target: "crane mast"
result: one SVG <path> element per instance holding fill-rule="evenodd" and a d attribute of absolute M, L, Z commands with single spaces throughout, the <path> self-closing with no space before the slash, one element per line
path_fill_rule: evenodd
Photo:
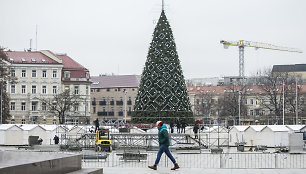
<path fill-rule="evenodd" d="M 263 48 L 261 49 L 266 49 L 282 51 L 293 52 L 302 53 L 302 51 L 298 49 L 294 48 L 290 48 L 286 47 L 278 46 L 266 43 L 250 41 L 241 40 L 237 41 L 229 41 L 221 40 L 220 43 L 223 44 L 226 49 L 230 46 L 238 46 L 239 48 L 239 75 L 240 77 L 244 77 L 245 76 L 244 71 L 245 73 L 244 62 L 244 47 L 253 47 L 256 49 Z"/>

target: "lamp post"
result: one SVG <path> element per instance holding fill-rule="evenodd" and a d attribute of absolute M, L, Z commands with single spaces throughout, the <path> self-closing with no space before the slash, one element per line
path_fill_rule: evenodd
<path fill-rule="evenodd" d="M 125 118 L 125 122 L 126 124 L 127 110 L 127 99 L 126 101 L 127 90 L 125 90 L 124 93 L 124 106 L 125 114 L 124 112 Z"/>
<path fill-rule="evenodd" d="M 240 126 L 241 122 L 241 91 L 239 91 L 238 103 L 239 109 L 238 108 L 239 115 L 238 113 L 239 123 L 238 123 Z"/>
<path fill-rule="evenodd" d="M 1 112 L 0 119 L 0 124 L 2 124 L 3 110 L 3 98 L 2 94 L 3 82 L 1 78 L 1 82 L 0 86 L 1 90 L 0 88 L 1 101 L 0 99 L 1 103 L 1 107 L 0 112 Z"/>

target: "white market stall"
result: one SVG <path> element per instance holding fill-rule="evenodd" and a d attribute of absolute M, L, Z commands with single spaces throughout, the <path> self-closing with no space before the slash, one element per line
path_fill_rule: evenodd
<path fill-rule="evenodd" d="M 40 126 L 46 130 L 46 144 L 54 144 L 54 140 L 53 139 L 55 136 L 56 134 L 58 137 L 62 137 L 62 135 L 64 135 L 66 131 L 65 132 L 65 128 L 64 128 L 60 125 L 42 125 Z"/>
<path fill-rule="evenodd" d="M 23 130 L 17 126 L 13 124 L 1 124 L 0 127 L 0 145 L 24 145 L 23 142 L 23 138 L 22 140 L 23 134 Z"/>
<path fill-rule="evenodd" d="M 43 140 L 42 144 L 45 145 L 46 145 L 50 142 L 47 140 L 47 136 L 46 131 L 42 126 L 34 124 L 22 124 L 17 126 L 20 127 L 23 131 L 23 144 L 28 144 L 28 140 L 29 136 L 38 136 Z"/>
<path fill-rule="evenodd" d="M 262 130 L 260 136 L 258 140 L 258 143 L 261 145 L 265 145 L 269 147 L 284 146 L 288 146 L 289 142 L 288 134 L 290 130 L 284 125 L 268 125 Z"/>
<path fill-rule="evenodd" d="M 245 138 L 245 130 L 250 126 L 233 126 L 229 131 L 229 145 L 231 146 L 235 146 L 236 144 L 237 143 L 241 143 L 246 141 Z"/>
<path fill-rule="evenodd" d="M 250 125 L 245 131 L 245 136 L 244 136 L 245 138 L 246 146 L 254 146 L 261 145 L 260 143 L 259 145 L 259 140 L 261 137 L 260 135 L 262 130 L 267 126 L 265 125 Z"/>

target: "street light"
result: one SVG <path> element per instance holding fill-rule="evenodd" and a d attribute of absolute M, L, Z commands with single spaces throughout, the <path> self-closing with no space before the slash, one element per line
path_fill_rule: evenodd
<path fill-rule="evenodd" d="M 127 101 L 126 100 L 127 90 L 124 90 L 124 100 L 125 114 L 125 122 L 126 124 L 127 110 Z"/>
<path fill-rule="evenodd" d="M 239 91 L 238 106 L 239 104 L 239 126 L 241 123 L 241 118 L 240 120 L 241 114 L 241 91 Z"/>

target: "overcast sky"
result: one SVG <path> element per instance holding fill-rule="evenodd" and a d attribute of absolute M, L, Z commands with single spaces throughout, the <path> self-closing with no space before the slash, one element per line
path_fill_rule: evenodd
<path fill-rule="evenodd" d="M 125 75 L 142 73 L 155 25 L 160 15 L 162 0 L 0 0 L 0 14 L 1 18 L 0 29 L 0 46 L 16 51 L 20 51 L 30 47 L 30 39 L 33 39 L 31 48 L 36 49 L 36 24 L 38 29 L 37 50 L 50 50 L 56 53 L 65 53 L 90 70 L 92 76 L 111 73 Z M 276 45 L 301 49 L 304 53 L 294 53 L 261 49 L 256 51 L 252 48 L 245 48 L 245 75 L 254 75 L 258 70 L 271 67 L 275 64 L 293 64 L 306 63 L 306 33 L 306 0 L 165 0 L 165 12 L 173 31 L 179 57 L 185 78 L 217 77 L 238 75 L 238 47 L 232 47 L 224 49 L 219 40 L 246 40 L 270 43 Z"/>

